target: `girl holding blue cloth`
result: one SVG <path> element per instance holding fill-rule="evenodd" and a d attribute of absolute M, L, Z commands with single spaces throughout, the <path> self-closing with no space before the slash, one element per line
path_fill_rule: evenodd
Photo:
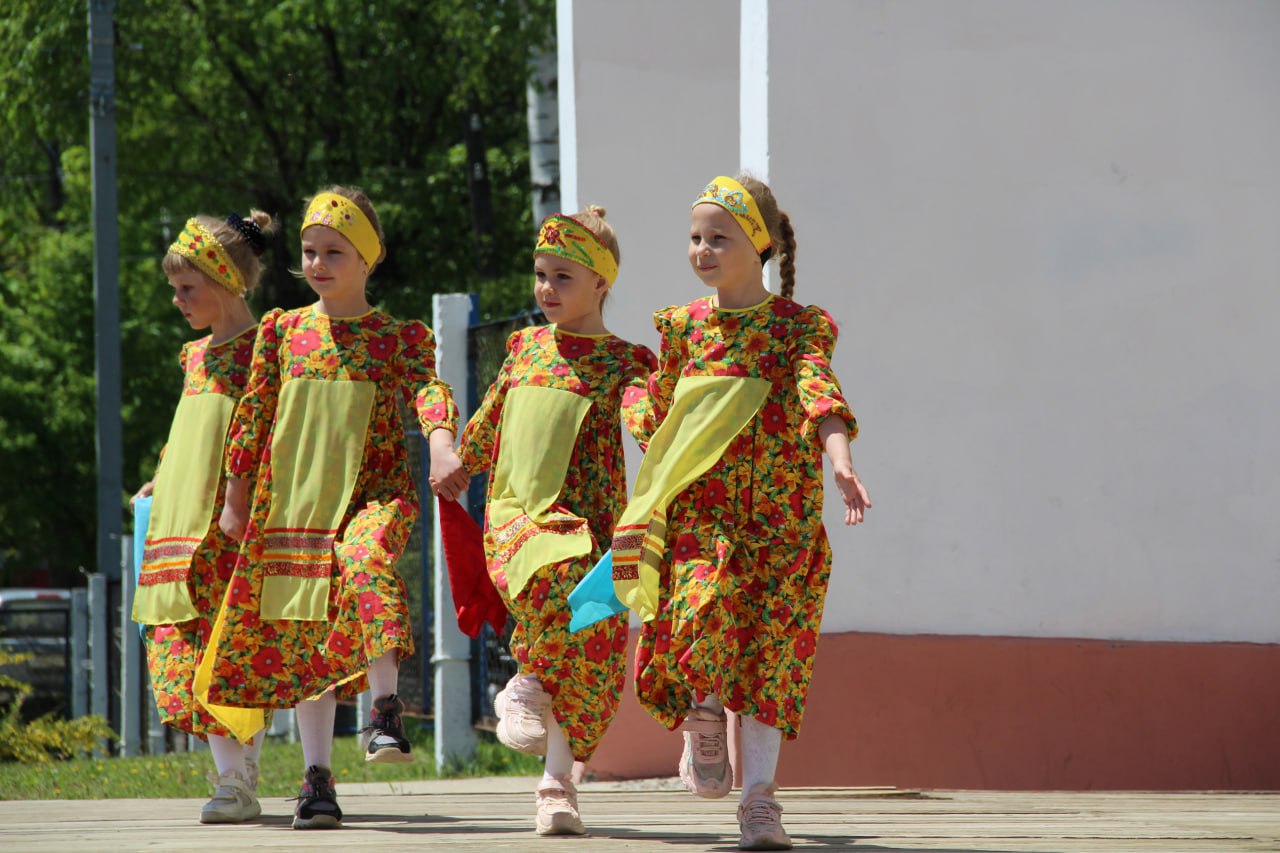
<path fill-rule="evenodd" d="M 627 620 L 619 615 L 599 621 L 588 631 L 572 634 L 566 596 L 601 557 L 625 502 L 626 480 L 619 412 L 640 396 L 655 362 L 652 351 L 618 338 L 606 329 L 601 308 L 616 278 L 620 254 L 613 229 L 604 221 L 605 209 L 593 206 L 573 216 L 553 215 L 542 222 L 534 254 L 535 298 L 552 325 L 526 328 L 511 334 L 501 371 L 463 432 L 461 457 L 470 474 L 490 471 L 484 533 L 486 569 L 516 622 L 510 648 L 521 669 L 496 698 L 499 740 L 518 751 L 546 756 L 545 773 L 537 788 L 536 832 L 545 835 L 585 833 L 570 776 L 574 760 L 588 761 L 616 713 L 625 670 Z"/>

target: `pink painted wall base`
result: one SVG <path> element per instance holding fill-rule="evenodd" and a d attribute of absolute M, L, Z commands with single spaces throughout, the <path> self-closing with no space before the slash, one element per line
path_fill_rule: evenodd
<path fill-rule="evenodd" d="M 900 787 L 1014 790 L 1280 790 L 1280 644 L 1130 642 L 1066 639 L 854 633 L 822 634 L 802 735 L 782 748 L 778 780 L 783 786 L 888 785 Z M 618 716 L 588 768 L 601 779 L 675 775 L 682 737 L 659 726 L 639 707 L 629 685 Z"/>

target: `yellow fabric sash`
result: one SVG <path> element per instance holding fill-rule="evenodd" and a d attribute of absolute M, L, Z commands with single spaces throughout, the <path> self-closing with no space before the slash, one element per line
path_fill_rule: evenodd
<path fill-rule="evenodd" d="M 221 473 L 224 442 L 237 400 L 224 394 L 208 393 L 181 397 L 176 410 L 164 456 L 157 472 L 152 510 L 145 536 L 144 554 L 131 615 L 136 622 L 149 625 L 179 623 L 199 617 L 191 598 L 189 583 L 192 559 L 211 528 Z"/>
<path fill-rule="evenodd" d="M 491 572 L 499 568 L 506 573 L 508 594 L 515 598 L 539 568 L 591 553 L 592 541 L 586 520 L 572 514 L 551 509 L 560 495 L 581 424 L 591 405 L 590 399 L 571 392 L 539 386 L 523 386 L 508 390 L 502 415 L 499 450 L 494 469 L 485 540 L 486 553 Z"/>
<path fill-rule="evenodd" d="M 614 591 L 621 602 L 638 613 L 643 621 L 652 621 L 659 607 L 660 568 L 665 552 L 667 510 L 674 498 L 717 463 L 733 439 L 748 425 L 764 403 L 772 384 L 760 378 L 721 376 L 696 376 L 680 378 L 676 386 L 671 409 L 651 440 L 640 467 L 633 496 L 616 527 L 612 544 Z"/>
<path fill-rule="evenodd" d="M 259 615 L 264 619 L 315 621 L 326 620 L 334 540 L 353 493 L 363 457 L 376 386 L 368 382 L 296 379 L 283 383 L 271 445 L 271 506 L 261 535 L 263 547 L 263 581 Z"/>

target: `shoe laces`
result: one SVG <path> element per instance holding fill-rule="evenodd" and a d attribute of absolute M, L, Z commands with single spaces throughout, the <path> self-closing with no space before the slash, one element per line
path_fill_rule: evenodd
<path fill-rule="evenodd" d="M 780 804 L 771 799 L 757 798 L 743 804 L 743 824 L 756 824 L 779 825 L 782 811 Z"/>
<path fill-rule="evenodd" d="M 714 734 L 698 733 L 693 733 L 692 740 L 692 745 L 695 755 L 695 760 L 702 764 L 719 763 L 722 759 L 724 748 L 724 735 L 719 733 Z"/>

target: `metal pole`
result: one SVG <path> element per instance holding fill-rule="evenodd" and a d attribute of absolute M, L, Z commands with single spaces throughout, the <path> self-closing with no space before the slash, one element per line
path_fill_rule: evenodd
<path fill-rule="evenodd" d="M 136 755 L 141 753 L 143 725 L 143 718 L 146 713 L 145 694 L 141 682 L 146 670 L 142 660 L 141 637 L 131 617 L 132 601 L 136 587 L 133 565 L 133 536 L 123 536 L 121 554 L 122 572 L 122 596 L 120 618 L 121 653 L 120 662 L 121 671 L 120 700 L 121 732 L 120 755 Z"/>
<path fill-rule="evenodd" d="M 433 548 L 435 567 L 433 582 L 435 645 L 432 661 L 434 672 L 435 761 L 438 770 L 472 760 L 476 750 L 476 735 L 472 722 L 470 675 L 471 641 L 458 627 L 444 559 L 438 513 L 433 513 Z M 472 311 L 472 299 L 466 294 L 438 294 L 433 297 L 433 322 L 437 343 L 437 370 L 440 378 L 451 386 L 463 423 L 468 416 L 470 373 L 467 355 L 467 333 Z"/>
<path fill-rule="evenodd" d="M 107 577 L 102 573 L 94 573 L 89 578 L 89 643 L 91 680 L 90 703 L 91 712 L 105 720 L 109 719 L 110 709 L 109 680 L 110 607 Z M 101 745 L 102 753 L 107 753 L 107 745 L 105 741 Z"/>
<path fill-rule="evenodd" d="M 76 588 L 71 592 L 70 629 L 71 659 L 71 718 L 79 718 L 89 715 L 89 626 L 88 589 Z"/>
<path fill-rule="evenodd" d="M 98 478 L 97 511 L 97 571 L 113 578 L 119 567 L 118 552 L 123 513 L 119 307 L 118 218 L 116 159 L 114 70 L 114 0 L 89 0 L 90 97 L 94 252 L 93 270 L 95 306 L 95 363 L 97 398 L 96 425 L 96 449 Z"/>

